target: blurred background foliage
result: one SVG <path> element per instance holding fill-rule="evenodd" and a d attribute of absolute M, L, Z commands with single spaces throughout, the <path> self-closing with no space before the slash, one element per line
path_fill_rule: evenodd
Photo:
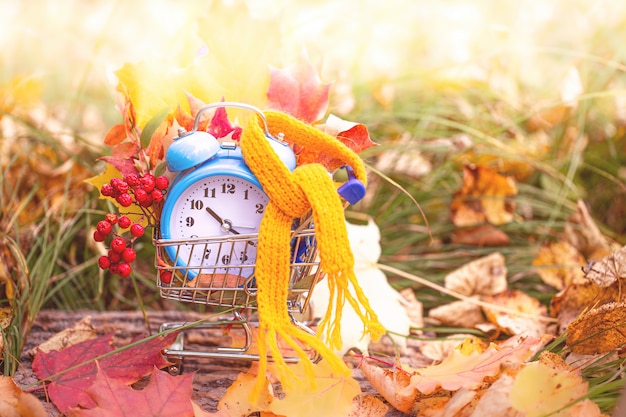
<path fill-rule="evenodd" d="M 490 0 L 443 0 L 435 2 L 354 0 L 249 1 L 250 13 L 275 19 L 283 41 L 274 66 L 287 66 L 305 49 L 325 82 L 333 82 L 330 112 L 367 125 L 377 146 L 362 154 L 371 169 L 371 185 L 367 200 L 350 209 L 372 215 L 382 230 L 383 262 L 439 283 L 445 274 L 466 262 L 497 250 L 490 246 L 464 243 L 454 237 L 460 229 L 451 222 L 450 202 L 463 181 L 463 164 L 483 164 L 515 178 L 518 190 L 514 221 L 497 227 L 510 240 L 496 248 L 506 256 L 510 283 L 547 303 L 555 291 L 540 280 L 532 263 L 542 243 L 558 239 L 579 198 L 584 200 L 604 233 L 622 245 L 626 228 L 625 157 L 626 109 L 626 3 L 607 0 L 527 0 L 519 3 Z M 203 49 L 198 18 L 208 16 L 208 1 L 0 0 L 0 300 L 16 319 L 3 326 L 6 339 L 17 351 L 39 308 L 137 309 L 138 297 L 150 308 L 178 308 L 159 299 L 154 283 L 153 248 L 148 238 L 139 249 L 140 259 L 131 280 L 114 279 L 100 272 L 94 262 L 102 249 L 90 242 L 91 231 L 102 214 L 110 210 L 82 180 L 102 171 L 97 159 L 108 151 L 101 142 L 109 127 L 121 121 L 116 105 L 114 72 L 126 62 L 150 61 L 177 68 Z M 427 308 L 446 302 L 445 296 L 428 289 L 414 288 Z M 230 41 L 220 30 L 208 34 L 226 46 Z M 398 287 L 416 285 L 396 277 L 390 277 Z M 5 371 L 16 364 L 5 357 Z"/>

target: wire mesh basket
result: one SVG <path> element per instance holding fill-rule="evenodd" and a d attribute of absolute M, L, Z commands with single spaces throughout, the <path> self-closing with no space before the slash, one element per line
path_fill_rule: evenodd
<path fill-rule="evenodd" d="M 157 229 L 154 239 L 156 250 L 157 285 L 163 298 L 182 302 L 203 304 L 233 309 L 255 309 L 257 288 L 255 274 L 255 258 L 258 241 L 258 234 L 242 234 L 180 240 L 164 239 L 160 237 Z M 289 311 L 302 313 L 307 307 L 314 286 L 321 277 L 317 255 L 317 248 L 312 221 L 310 217 L 297 222 L 292 231 L 288 307 Z"/>
<path fill-rule="evenodd" d="M 231 235 L 216 237 L 193 238 L 182 240 L 164 239 L 156 229 L 153 240 L 156 249 L 155 264 L 157 271 L 157 284 L 162 298 L 187 303 L 204 304 L 232 312 L 234 318 L 225 324 L 208 323 L 194 328 L 237 327 L 243 330 L 244 340 L 240 346 L 218 347 L 201 351 L 186 350 L 184 346 L 184 336 L 181 332 L 172 346 L 162 352 L 172 364 L 168 369 L 171 374 L 181 373 L 184 357 L 203 358 L 258 359 L 258 355 L 248 353 L 252 342 L 252 333 L 249 316 L 257 307 L 256 298 L 257 288 L 255 274 L 256 248 L 258 244 L 258 233 Z M 287 308 L 295 325 L 313 333 L 306 325 L 296 320 L 293 313 L 305 313 L 314 287 L 323 275 L 320 268 L 312 217 L 309 215 L 295 222 L 292 228 L 290 244 L 290 273 L 287 304 Z M 186 327 L 188 323 L 164 323 L 159 331 Z M 294 362 L 298 359 L 285 357 L 286 362 Z"/>

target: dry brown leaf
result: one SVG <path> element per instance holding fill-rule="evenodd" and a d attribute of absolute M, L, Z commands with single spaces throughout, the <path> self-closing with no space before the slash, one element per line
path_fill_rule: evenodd
<path fill-rule="evenodd" d="M 96 339 L 98 335 L 91 323 L 91 316 L 87 316 L 82 319 L 71 326 L 54 335 L 49 339 L 31 351 L 31 355 L 35 355 L 38 349 L 43 352 L 49 352 L 55 350 L 59 351 L 86 340 Z"/>
<path fill-rule="evenodd" d="M 467 334 L 454 334 L 442 339 L 429 340 L 423 341 L 420 345 L 420 352 L 427 357 L 435 362 L 439 362 L 441 361 L 466 340 L 471 338 L 475 338 L 475 336 Z"/>
<path fill-rule="evenodd" d="M 592 309 L 582 315 L 577 319 L 569 324 L 568 328 L 566 341 L 568 346 L 573 352 L 581 354 L 601 354 L 609 352 L 626 344 L 626 333 L 624 329 L 626 325 L 626 303 L 622 302 L 611 302 Z"/>
<path fill-rule="evenodd" d="M 386 404 L 379 399 L 370 395 L 366 395 L 355 399 L 353 405 L 353 409 L 347 417 L 384 417 L 390 409 L 390 406 Z"/>
<path fill-rule="evenodd" d="M 428 316 L 429 317 L 436 320 L 443 325 L 455 327 L 473 328 L 478 324 L 485 321 L 480 306 L 469 301 L 460 300 L 433 308 L 429 311 Z"/>
<path fill-rule="evenodd" d="M 43 405 L 34 395 L 28 393 L 24 393 L 15 383 L 12 378 L 4 376 L 0 376 L 0 416 L 7 417 L 47 417 L 48 414 Z"/>
<path fill-rule="evenodd" d="M 590 262 L 588 266 L 584 269 L 585 274 L 585 278 L 593 282 L 600 287 L 607 287 L 620 280 L 626 278 L 626 246 L 625 246 L 608 255 L 599 261 L 597 262 Z"/>
<path fill-rule="evenodd" d="M 557 289 L 561 290 L 573 282 L 582 282 L 580 268 L 587 263 L 585 259 L 576 248 L 567 242 L 563 241 L 559 242 L 554 242 L 542 247 L 539 253 L 532 263 L 533 266 L 537 267 L 537 272 L 545 283 Z"/>
<path fill-rule="evenodd" d="M 465 166 L 462 188 L 454 194 L 450 207 L 452 221 L 458 227 L 479 225 L 486 222 L 495 225 L 507 224 L 513 220 L 514 212 L 514 203 L 512 199 L 517 193 L 517 189 L 513 179 L 502 175 L 485 166 L 478 165 L 474 166 Z"/>
<path fill-rule="evenodd" d="M 587 282 L 580 284 L 571 284 L 552 298 L 550 305 L 550 315 L 557 318 L 557 322 L 560 333 L 586 309 L 595 303 L 602 304 L 610 301 L 614 301 L 613 296 L 600 290 L 602 289 L 592 282 Z M 599 297 L 601 293 L 608 296 L 609 300 L 604 297 Z"/>
<path fill-rule="evenodd" d="M 507 234 L 501 230 L 490 224 L 483 224 L 476 226 L 459 228 L 454 231 L 451 236 L 451 241 L 456 244 L 469 245 L 483 247 L 488 247 L 505 246 L 509 244 L 510 240 Z"/>
<path fill-rule="evenodd" d="M 486 316 L 489 321 L 497 326 L 504 333 L 510 335 L 527 335 L 537 337 L 543 336 L 546 332 L 546 322 L 537 320 L 529 317 L 524 317 L 487 308 L 483 308 Z M 547 308 L 541 304 L 538 300 L 521 291 L 515 290 L 507 290 L 507 291 L 482 299 L 487 303 L 506 308 L 513 311 L 517 311 L 538 316 L 547 316 Z"/>
<path fill-rule="evenodd" d="M 444 279 L 444 284 L 446 288 L 467 296 L 481 295 L 491 295 L 499 293 L 507 289 L 507 270 L 504 257 L 501 253 L 496 252 L 492 254 L 478 259 L 468 263 L 448 274 Z"/>

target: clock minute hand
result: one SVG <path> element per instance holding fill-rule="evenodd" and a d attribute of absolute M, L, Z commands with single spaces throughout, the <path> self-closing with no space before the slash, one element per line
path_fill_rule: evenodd
<path fill-rule="evenodd" d="M 206 207 L 206 211 L 215 219 L 220 223 L 223 230 L 235 234 L 239 234 L 241 233 L 232 228 L 232 224 L 229 220 L 225 220 L 220 217 L 214 210 L 209 207 Z"/>

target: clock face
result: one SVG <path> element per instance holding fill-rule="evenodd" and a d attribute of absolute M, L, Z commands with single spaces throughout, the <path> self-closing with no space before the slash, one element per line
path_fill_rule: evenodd
<path fill-rule="evenodd" d="M 244 266 L 254 264 L 256 259 L 257 245 L 256 235 L 248 240 L 245 235 L 258 233 L 260 223 L 268 202 L 268 197 L 258 186 L 247 180 L 229 175 L 213 175 L 198 180 L 187 187 L 177 198 L 169 216 L 168 239 L 179 240 L 210 239 L 199 243 L 181 244 L 178 248 L 176 265 L 189 266 L 189 277 L 195 276 L 202 267 L 207 267 L 200 273 L 224 272 L 248 278 L 254 272 L 254 268 Z"/>

